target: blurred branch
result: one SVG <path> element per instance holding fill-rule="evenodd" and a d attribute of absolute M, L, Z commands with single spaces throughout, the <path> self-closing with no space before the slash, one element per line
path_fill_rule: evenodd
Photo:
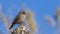
<path fill-rule="evenodd" d="M 2 6 L 0 4 L 0 16 L 2 21 L 6 28 L 7 30 L 8 28 L 9 24 L 8 26 L 8 21 L 6 17 L 2 12 Z"/>
<path fill-rule="evenodd" d="M 2 21 L 6 28 L 7 30 L 9 28 L 8 25 L 9 27 L 8 22 L 8 21 L 6 17 L 3 13 L 0 13 L 0 17 L 2 18 Z"/>
<path fill-rule="evenodd" d="M 53 28 L 56 24 L 54 20 L 54 19 L 47 15 L 46 17 L 45 15 L 45 19 L 49 21 L 49 23 Z"/>

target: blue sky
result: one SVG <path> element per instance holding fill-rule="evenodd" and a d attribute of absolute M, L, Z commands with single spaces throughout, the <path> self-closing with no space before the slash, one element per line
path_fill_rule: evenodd
<path fill-rule="evenodd" d="M 25 4 L 26 8 L 31 8 L 32 10 L 34 10 L 34 13 L 35 13 L 35 18 L 36 18 L 37 26 L 38 26 L 38 33 L 37 34 L 40 34 L 40 32 L 42 32 L 43 31 L 44 33 L 43 34 L 52 34 L 53 32 L 55 32 L 55 28 L 53 29 L 53 28 L 51 28 L 48 24 L 49 24 L 44 21 L 44 17 L 45 15 L 51 15 L 51 17 L 53 17 L 54 13 L 57 6 L 60 5 L 60 0 L 7 0 L 7 3 L 6 0 L 0 0 L 0 4 L 2 4 L 2 7 L 3 7 L 3 13 L 6 14 L 6 17 L 8 15 L 8 11 L 6 11 L 8 8 L 10 8 L 12 5 L 15 5 L 17 7 L 13 10 L 13 16 L 16 16 L 17 13 L 18 13 L 18 11 L 20 9 L 20 10 L 22 9 L 21 3 L 23 2 Z M 4 30 L 5 32 L 7 31 L 5 30 L 4 26 L 2 25 L 2 22 L 0 22 L 0 27 L 2 27 L 0 28 L 0 31 L 1 29 Z M 14 17 L 12 18 L 13 19 Z M 2 25 L 2 26 L 1 25 Z"/>

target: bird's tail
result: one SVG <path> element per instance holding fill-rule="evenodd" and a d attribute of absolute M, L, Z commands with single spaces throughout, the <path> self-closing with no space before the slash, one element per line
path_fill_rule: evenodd
<path fill-rule="evenodd" d="M 16 23 L 12 23 L 12 24 L 9 29 L 10 30 L 15 24 Z"/>

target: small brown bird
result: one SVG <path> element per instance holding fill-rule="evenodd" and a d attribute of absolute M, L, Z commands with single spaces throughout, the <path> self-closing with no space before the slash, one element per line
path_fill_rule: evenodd
<path fill-rule="evenodd" d="M 13 21 L 11 27 L 8 29 L 10 29 L 16 24 L 22 24 L 26 17 L 26 13 L 25 10 L 21 10 Z"/>

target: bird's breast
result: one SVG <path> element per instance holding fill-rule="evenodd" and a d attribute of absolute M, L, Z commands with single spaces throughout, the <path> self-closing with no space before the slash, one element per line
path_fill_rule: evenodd
<path fill-rule="evenodd" d="M 26 17 L 25 15 L 20 15 L 20 16 L 17 22 L 20 23 L 24 21 Z"/>

